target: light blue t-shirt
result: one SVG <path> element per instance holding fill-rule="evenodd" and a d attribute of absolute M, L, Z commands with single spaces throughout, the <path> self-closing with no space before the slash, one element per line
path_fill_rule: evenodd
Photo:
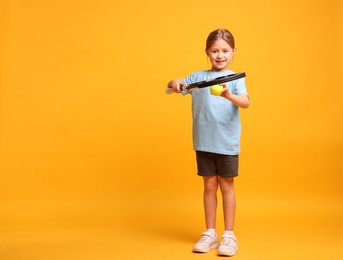
<path fill-rule="evenodd" d="M 238 107 L 230 101 L 220 96 L 214 96 L 210 94 L 210 87 L 207 88 L 197 89 L 190 92 L 192 96 L 193 133 L 193 150 L 209 152 L 227 155 L 237 155 L 240 151 L 240 147 L 241 125 Z M 229 70 L 222 72 L 214 72 L 206 70 L 196 72 L 181 80 L 183 82 L 188 85 L 192 83 L 210 79 L 234 73 L 235 72 Z M 242 95 L 240 94 L 248 95 L 245 84 L 245 79 L 244 78 L 226 83 L 227 86 L 232 94 Z"/>

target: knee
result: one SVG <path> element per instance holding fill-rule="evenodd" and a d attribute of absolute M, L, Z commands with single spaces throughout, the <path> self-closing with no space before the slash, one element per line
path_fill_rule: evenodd
<path fill-rule="evenodd" d="M 206 179 L 205 178 L 204 188 L 205 192 L 209 192 L 208 193 L 212 192 L 216 192 L 218 188 L 218 180 L 216 176 L 212 176 L 214 177 L 210 177 Z"/>
<path fill-rule="evenodd" d="M 227 178 L 219 177 L 219 181 L 221 190 L 224 191 L 229 192 L 234 190 L 234 178 Z"/>

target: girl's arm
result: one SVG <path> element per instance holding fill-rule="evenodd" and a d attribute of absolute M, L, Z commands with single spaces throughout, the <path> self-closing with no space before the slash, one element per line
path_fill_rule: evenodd
<path fill-rule="evenodd" d="M 222 85 L 224 88 L 222 92 L 221 96 L 227 99 L 233 103 L 237 106 L 241 108 L 248 108 L 250 104 L 250 100 L 248 96 L 244 94 L 242 95 L 238 95 L 230 93 L 229 89 L 226 86 L 226 84 L 219 84 Z"/>

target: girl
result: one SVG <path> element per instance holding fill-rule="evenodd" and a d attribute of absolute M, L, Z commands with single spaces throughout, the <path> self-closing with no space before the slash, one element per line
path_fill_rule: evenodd
<path fill-rule="evenodd" d="M 246 88 L 244 79 L 240 79 L 226 84 L 221 84 L 223 88 L 221 95 L 217 96 L 211 95 L 209 88 L 199 89 L 191 92 L 192 98 L 193 130 L 193 145 L 196 155 L 198 175 L 203 177 L 204 185 L 204 206 L 206 226 L 207 230 L 201 235 L 200 240 L 194 245 L 193 252 L 207 252 L 211 249 L 218 248 L 218 255 L 229 256 L 235 255 L 238 249 L 237 240 L 234 234 L 234 226 L 236 203 L 234 187 L 234 177 L 238 176 L 238 155 L 240 151 L 240 137 L 241 127 L 238 108 L 249 108 L 250 102 Z M 168 83 L 168 87 L 173 89 L 174 92 L 180 93 L 181 86 L 234 73 L 233 71 L 228 70 L 228 66 L 233 58 L 236 51 L 234 37 L 227 29 L 219 29 L 210 33 L 206 42 L 206 53 L 212 66 L 210 70 L 204 70 L 196 72 L 181 80 L 172 80 Z M 223 201 L 223 206 L 225 230 L 219 248 L 217 234 L 215 229 L 216 225 L 217 192 L 219 186 Z"/>

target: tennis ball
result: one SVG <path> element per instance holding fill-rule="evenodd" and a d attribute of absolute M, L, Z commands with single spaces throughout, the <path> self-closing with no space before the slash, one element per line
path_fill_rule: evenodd
<path fill-rule="evenodd" d="M 222 94 L 223 86 L 219 85 L 214 85 L 210 87 L 210 93 L 215 96 L 220 96 Z"/>

